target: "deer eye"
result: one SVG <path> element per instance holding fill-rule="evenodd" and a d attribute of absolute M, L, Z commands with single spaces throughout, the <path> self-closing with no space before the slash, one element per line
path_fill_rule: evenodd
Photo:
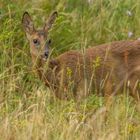
<path fill-rule="evenodd" d="M 33 39 L 34 46 L 35 45 L 37 46 L 40 45 L 40 43 L 38 39 Z"/>

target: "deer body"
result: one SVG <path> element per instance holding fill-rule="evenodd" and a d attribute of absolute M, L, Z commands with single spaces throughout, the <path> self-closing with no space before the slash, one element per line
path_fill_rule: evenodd
<path fill-rule="evenodd" d="M 32 60 L 40 77 L 50 89 L 52 89 L 57 97 L 64 99 L 70 98 L 74 96 L 75 97 L 80 98 L 88 95 L 91 91 L 95 92 L 100 95 L 108 96 L 113 94 L 122 93 L 124 85 L 130 89 L 130 94 L 138 99 L 139 98 L 140 90 L 139 84 L 140 78 L 140 40 L 128 41 L 118 41 L 89 48 L 84 51 L 86 52 L 80 52 L 75 50 L 66 52 L 57 57 L 53 59 L 47 59 L 49 54 L 49 47 L 50 41 L 47 40 L 47 33 L 55 19 L 57 14 L 55 11 L 50 17 L 48 21 L 45 25 L 42 31 L 35 30 L 31 19 L 28 13 L 24 13 L 22 21 L 27 37 L 30 42 L 30 46 L 31 50 Z"/>

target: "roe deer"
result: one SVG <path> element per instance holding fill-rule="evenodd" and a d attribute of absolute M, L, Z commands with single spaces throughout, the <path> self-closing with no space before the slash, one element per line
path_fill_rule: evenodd
<path fill-rule="evenodd" d="M 23 15 L 22 22 L 28 40 L 30 44 L 30 52 L 32 57 L 32 61 L 40 77 L 45 83 L 49 88 L 53 90 L 56 96 L 62 99 L 67 99 L 73 96 L 77 98 L 80 98 L 88 95 L 91 91 L 95 92 L 100 95 L 107 96 L 118 93 L 122 93 L 125 87 L 131 95 L 138 99 L 139 99 L 140 89 L 139 80 L 140 82 L 140 40 L 128 41 L 117 41 L 110 43 L 101 45 L 86 49 L 84 53 L 74 50 L 68 51 L 53 59 L 48 59 L 50 53 L 49 48 L 51 42 L 48 38 L 48 34 L 57 16 L 57 12 L 52 13 L 45 25 L 41 30 L 36 30 L 34 26 L 33 22 L 29 14 L 26 11 Z"/>

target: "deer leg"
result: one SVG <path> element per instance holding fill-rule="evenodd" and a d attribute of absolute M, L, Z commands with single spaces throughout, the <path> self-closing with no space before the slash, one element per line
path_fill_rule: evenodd
<path fill-rule="evenodd" d="M 140 101 L 140 82 L 138 78 L 136 78 L 138 77 L 134 75 L 133 77 L 129 78 L 130 84 L 130 95 L 136 99 L 136 100 Z"/>
<path fill-rule="evenodd" d="M 113 95 L 114 97 L 113 90 L 113 80 L 110 78 L 106 80 L 108 81 L 105 82 L 104 90 L 105 102 L 106 107 L 110 107 L 112 105 L 113 101 Z"/>

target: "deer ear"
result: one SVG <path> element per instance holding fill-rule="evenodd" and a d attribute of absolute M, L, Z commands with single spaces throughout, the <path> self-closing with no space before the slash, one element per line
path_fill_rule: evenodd
<path fill-rule="evenodd" d="M 52 25 L 53 24 L 55 20 L 58 15 L 57 11 L 53 12 L 46 23 L 45 22 L 44 30 L 47 32 L 51 29 Z"/>
<path fill-rule="evenodd" d="M 33 33 L 35 29 L 34 30 L 34 25 L 32 20 L 28 12 L 25 12 L 23 15 L 22 20 L 22 24 L 24 29 L 26 33 L 32 34 Z"/>

